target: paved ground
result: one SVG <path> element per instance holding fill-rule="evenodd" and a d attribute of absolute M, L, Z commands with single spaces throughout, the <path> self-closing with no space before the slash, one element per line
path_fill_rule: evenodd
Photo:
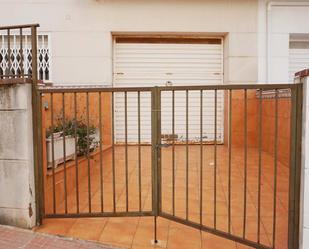
<path fill-rule="evenodd" d="M 88 241 L 49 235 L 44 234 L 22 229 L 6 226 L 0 226 L 0 249 L 38 249 L 36 248 L 45 249 L 117 249 L 114 247 L 108 246 Z"/>
<path fill-rule="evenodd" d="M 186 167 L 186 147 L 180 145 L 175 147 L 175 193 L 173 198 L 173 180 L 172 146 L 162 149 L 161 167 L 162 171 L 162 212 L 172 215 L 172 204 L 175 200 L 175 216 L 184 220 L 188 210 L 188 220 L 196 223 L 200 223 L 200 193 L 202 193 L 202 223 L 206 226 L 214 229 L 214 217 L 216 217 L 216 229 L 228 233 L 229 181 L 230 176 L 231 184 L 230 216 L 231 234 L 242 238 L 243 232 L 245 195 L 244 194 L 244 148 L 232 148 L 231 172 L 229 177 L 229 151 L 226 146 L 217 146 L 217 171 L 214 166 L 214 146 L 208 145 L 203 147 L 203 181 L 200 185 L 200 146 L 189 146 L 189 160 L 188 177 Z M 38 227 L 39 232 L 101 242 L 106 244 L 133 249 L 153 249 L 153 217 L 121 217 L 113 218 L 82 218 L 44 219 L 42 226 Z M 90 177 L 91 185 L 89 189 L 87 163 L 78 163 L 79 191 L 75 187 L 75 179 L 76 169 L 74 165 L 66 170 L 66 180 L 67 190 L 72 186 L 67 195 L 67 212 L 73 214 L 77 212 L 77 202 L 81 213 L 100 212 L 103 204 L 104 212 L 113 212 L 113 182 L 112 151 L 106 151 L 103 156 L 103 191 L 100 187 L 100 160 L 94 158 L 90 163 Z M 158 238 L 161 242 L 160 247 L 166 249 L 251 249 L 249 247 L 179 224 L 163 218 L 158 218 Z M 260 243 L 271 248 L 273 237 L 274 173 L 274 157 L 270 154 L 262 152 L 260 196 Z M 248 148 L 247 159 L 246 218 L 245 235 L 246 239 L 254 242 L 258 241 L 258 211 L 259 203 L 258 199 L 259 151 L 254 148 Z M 276 222 L 276 249 L 287 249 L 288 215 L 289 168 L 278 160 Z M 126 212 L 126 183 L 125 150 L 124 146 L 115 146 L 115 192 L 116 202 L 115 208 L 117 212 Z M 138 151 L 136 146 L 128 146 L 128 211 L 135 211 L 139 210 L 139 188 Z M 141 153 L 141 210 L 150 212 L 152 203 L 151 184 L 151 146 L 142 146 Z M 58 166 L 59 173 L 55 175 L 56 203 L 56 214 L 65 214 L 63 171 Z M 45 209 L 47 214 L 53 214 L 52 177 L 48 177 L 46 183 Z M 217 174 L 217 180 L 215 185 L 213 174 Z M 214 194 L 216 185 L 216 200 Z M 188 198 L 188 207 L 185 205 Z M 78 203 L 76 196 L 80 197 Z M 186 190 L 188 186 L 188 195 Z"/>

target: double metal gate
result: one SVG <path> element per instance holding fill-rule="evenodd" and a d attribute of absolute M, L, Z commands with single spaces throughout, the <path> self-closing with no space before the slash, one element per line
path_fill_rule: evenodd
<path fill-rule="evenodd" d="M 109 88 L 99 87 L 41 88 L 37 91 L 41 101 L 39 111 L 43 111 L 43 126 L 38 137 L 48 138 L 49 147 L 45 150 L 46 141 L 40 142 L 43 152 L 44 163 L 40 166 L 41 186 L 41 215 L 46 218 L 63 217 L 105 217 L 128 216 L 154 216 L 154 237 L 157 241 L 157 217 L 162 217 L 256 248 L 271 249 L 276 248 L 280 249 L 277 236 L 282 236 L 278 229 L 286 221 L 287 228 L 285 239 L 289 249 L 298 248 L 299 218 L 301 123 L 302 103 L 302 85 L 298 84 L 268 85 L 240 85 L 186 86 L 142 88 Z M 124 103 L 124 142 L 115 143 L 115 95 L 123 95 Z M 185 115 L 183 126 L 186 136 L 180 140 L 175 131 L 177 107 L 175 95 L 182 93 L 182 108 L 177 115 Z M 220 112 L 224 113 L 225 141 L 218 143 L 217 134 L 217 125 Z M 205 102 L 209 111 L 209 104 L 205 99 L 210 92 L 213 97 L 213 112 L 205 112 Z M 199 116 L 199 124 L 190 124 L 189 113 L 194 110 Z M 199 133 L 196 139 L 190 139 L 190 127 L 194 125 L 199 127 Z M 147 95 L 152 109 L 144 110 L 140 100 Z M 151 144 L 143 143 L 141 137 L 151 128 Z M 162 134 L 161 127 L 164 122 L 170 122 L 170 131 Z M 141 118 L 141 111 L 149 113 L 151 124 Z M 55 153 L 60 143 L 62 157 L 57 162 Z M 170 94 L 169 103 L 162 104 L 162 94 Z M 224 94 L 224 105 L 220 106 L 217 101 L 218 94 Z M 212 128 L 212 135 L 205 134 L 205 125 Z M 134 142 L 127 140 L 132 132 L 138 140 Z M 73 140 L 73 153 L 68 155 L 69 145 Z M 128 98 L 134 99 L 134 104 L 128 102 Z M 205 115 L 211 117 L 205 124 Z M 48 127 L 50 135 L 45 136 L 45 132 Z M 288 142 L 288 149 L 281 144 Z M 210 136 L 214 138 L 212 142 L 206 138 Z M 130 120 L 134 115 L 138 120 Z M 63 134 L 55 136 L 56 131 Z M 66 161 L 69 156 L 73 161 Z"/>

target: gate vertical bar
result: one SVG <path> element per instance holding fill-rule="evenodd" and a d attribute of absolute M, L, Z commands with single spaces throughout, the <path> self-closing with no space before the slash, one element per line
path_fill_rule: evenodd
<path fill-rule="evenodd" d="M 102 138 L 103 140 L 102 131 L 102 99 L 101 92 L 99 92 L 99 129 L 99 139 L 100 159 L 100 188 L 101 212 L 105 211 L 104 210 L 104 206 L 103 193 L 104 192 L 103 185 L 103 154 L 102 149 L 103 151 L 102 142 L 103 144 Z"/>
<path fill-rule="evenodd" d="M 259 89 L 259 112 L 258 117 L 259 115 L 258 122 L 258 134 L 259 138 L 258 147 L 258 191 L 258 199 L 257 222 L 257 242 L 260 243 L 260 237 L 261 217 L 261 186 L 262 166 L 262 102 L 262 93 L 263 89 Z"/>
<path fill-rule="evenodd" d="M 172 134 L 173 138 L 172 143 L 172 211 L 173 217 L 175 214 L 175 92 L 173 89 L 172 94 Z"/>
<path fill-rule="evenodd" d="M 200 211 L 200 224 L 202 227 L 203 221 L 203 90 L 200 90 Z"/>
<path fill-rule="evenodd" d="M 62 133 L 63 155 L 63 162 L 64 182 L 63 180 L 64 188 L 64 197 L 65 209 L 65 213 L 69 212 L 68 211 L 67 198 L 67 180 L 66 163 L 66 133 L 65 135 L 66 129 L 65 111 L 65 93 L 62 93 L 62 129 L 63 135 Z"/>
<path fill-rule="evenodd" d="M 114 122 L 115 117 L 115 113 L 114 92 L 111 93 L 112 111 L 111 110 L 112 119 L 112 175 L 113 181 L 112 179 L 113 197 L 113 211 L 115 214 L 116 210 L 116 192 L 115 181 L 116 175 L 115 166 L 115 120 Z"/>
<path fill-rule="evenodd" d="M 217 89 L 215 89 L 214 108 L 214 229 L 218 228 L 217 227 L 217 205 L 216 207 L 217 199 Z"/>
<path fill-rule="evenodd" d="M 272 240 L 272 244 L 273 248 L 275 248 L 276 240 L 276 222 L 277 212 L 276 214 L 277 206 L 277 179 L 278 165 L 277 161 L 278 157 L 278 91 L 276 88 L 275 93 L 275 121 L 274 125 L 275 127 L 275 132 L 274 151 L 274 183 L 273 198 L 274 196 L 273 205 L 273 224 L 272 233 L 273 237 Z"/>
<path fill-rule="evenodd" d="M 302 112 L 303 90 L 303 84 L 296 84 L 295 88 L 291 88 L 291 133 L 290 137 L 291 141 L 290 148 L 290 163 L 289 196 L 289 208 L 288 243 L 288 249 L 299 249 L 299 228 L 300 206 L 300 185 L 301 163 L 301 149 L 302 127 Z"/>
<path fill-rule="evenodd" d="M 90 151 L 89 128 L 90 125 L 89 120 L 89 94 L 90 93 L 86 92 L 86 113 L 87 131 L 87 162 L 88 180 L 88 209 L 90 214 L 91 212 L 91 171 L 90 166 L 91 168 L 90 161 Z"/>
<path fill-rule="evenodd" d="M 189 146 L 188 148 L 189 133 L 188 128 L 189 130 L 189 101 L 188 90 L 186 90 L 186 127 L 186 220 L 190 219 L 189 218 L 189 210 L 188 212 L 189 206 L 189 169 Z"/>
<path fill-rule="evenodd" d="M 125 118 L 124 116 L 125 120 L 125 182 L 126 200 L 126 212 L 128 212 L 129 208 L 129 196 L 128 183 L 129 179 L 128 174 L 129 174 L 128 167 L 128 121 L 127 110 L 128 112 L 127 103 L 127 93 L 125 90 L 124 94 L 124 98 Z"/>
<path fill-rule="evenodd" d="M 141 213 L 142 207 L 142 197 L 141 193 L 142 189 L 141 170 L 141 114 L 140 97 L 140 91 L 138 91 L 138 172 L 139 190 L 139 210 Z"/>
<path fill-rule="evenodd" d="M 75 156 L 75 175 L 76 179 L 75 183 L 76 195 L 76 212 L 79 213 L 79 177 L 78 166 L 79 168 L 78 162 L 78 158 L 77 154 L 78 148 L 77 129 L 77 95 L 78 94 L 74 93 L 74 132 Z"/>
<path fill-rule="evenodd" d="M 159 197 L 160 193 L 159 185 L 161 184 L 159 178 L 159 171 L 160 157 L 159 148 L 160 124 L 160 109 L 159 111 L 160 105 L 159 99 L 160 97 L 160 92 L 158 87 L 153 87 L 151 94 L 151 123 L 152 128 L 151 132 L 152 140 L 152 209 L 154 216 L 154 242 L 157 243 L 157 216 L 159 215 L 160 209 Z"/>
<path fill-rule="evenodd" d="M 247 89 L 245 89 L 244 92 L 244 198 L 243 218 L 243 238 L 247 237 L 246 236 L 246 230 L 247 212 L 247 148 L 248 150 L 247 145 L 248 145 L 247 140 L 247 120 L 248 116 L 247 111 Z"/>
<path fill-rule="evenodd" d="M 229 134 L 229 144 L 228 163 L 228 233 L 231 233 L 231 180 L 232 154 L 232 89 L 230 89 L 229 92 Z"/>
<path fill-rule="evenodd" d="M 55 170 L 55 165 L 54 148 L 54 136 L 52 133 L 51 140 L 51 145 L 52 169 L 52 175 L 53 193 L 53 212 L 55 215 L 56 211 L 56 192 Z M 54 123 L 53 106 L 54 108 L 53 99 L 53 93 L 51 93 L 50 96 L 51 121 L 51 130 L 54 131 Z"/>

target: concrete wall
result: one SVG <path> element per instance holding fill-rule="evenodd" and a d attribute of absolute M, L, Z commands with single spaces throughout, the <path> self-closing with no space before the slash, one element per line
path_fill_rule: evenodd
<path fill-rule="evenodd" d="M 35 226 L 35 197 L 34 178 L 33 155 L 32 119 L 31 98 L 31 86 L 24 84 L 22 85 L 16 85 L 8 87 L 1 86 L 0 89 L 0 187 L 1 191 L 0 196 L 0 224 L 9 224 L 27 228 Z"/>

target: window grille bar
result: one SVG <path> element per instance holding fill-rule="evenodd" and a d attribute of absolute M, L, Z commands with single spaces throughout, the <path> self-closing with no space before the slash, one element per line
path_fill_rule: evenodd
<path fill-rule="evenodd" d="M 7 30 L 7 34 L 8 40 L 7 38 L 8 50 L 8 77 L 10 77 L 11 73 L 11 41 L 10 37 L 11 37 L 10 33 L 10 29 Z"/>
<path fill-rule="evenodd" d="M 24 77 L 24 64 L 23 66 L 24 62 L 23 47 L 23 30 L 24 29 L 20 28 L 20 49 L 19 51 L 21 60 L 20 60 L 21 76 L 23 79 Z"/>

